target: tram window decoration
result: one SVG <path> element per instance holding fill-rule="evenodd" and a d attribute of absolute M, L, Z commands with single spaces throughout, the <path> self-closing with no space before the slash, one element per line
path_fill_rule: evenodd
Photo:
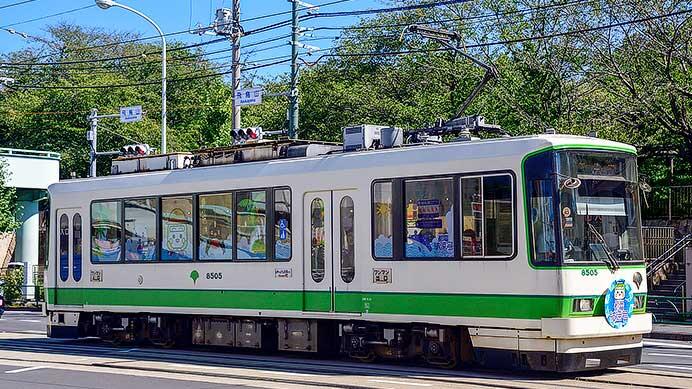
<path fill-rule="evenodd" d="M 266 220 L 266 191 L 262 190 L 260 191 L 240 192 L 236 193 L 237 224 L 236 229 L 237 259 L 242 260 L 266 260 L 266 233 L 267 229 Z"/>
<path fill-rule="evenodd" d="M 392 182 L 376 182 L 373 186 L 373 197 L 372 202 L 373 222 L 374 254 L 375 258 L 386 259 L 391 259 L 393 255 L 392 247 L 393 243 L 392 238 L 393 225 L 392 212 Z"/>
<path fill-rule="evenodd" d="M 121 259 L 121 236 L 122 231 L 121 218 L 121 201 L 107 201 L 105 202 L 94 202 L 91 206 L 91 261 L 95 263 L 102 262 L 115 262 Z"/>
<path fill-rule="evenodd" d="M 125 230 L 125 259 L 128 261 L 152 261 L 157 259 L 157 240 L 158 202 L 156 198 L 146 198 L 144 199 L 135 199 L 125 200 L 124 204 L 125 210 L 125 218 L 124 222 Z"/>
<path fill-rule="evenodd" d="M 276 189 L 274 192 L 274 214 L 275 256 L 275 260 L 286 260 L 291 258 L 291 246 L 292 242 L 291 225 L 291 194 L 289 189 Z"/>
<path fill-rule="evenodd" d="M 453 206 L 454 202 L 453 179 L 449 178 L 442 179 L 430 179 L 406 181 L 405 186 L 406 238 L 405 257 L 410 258 L 453 258 L 454 254 Z"/>
<path fill-rule="evenodd" d="M 234 222 L 233 213 L 233 196 L 231 192 L 223 194 L 203 195 L 199 196 L 199 248 L 198 252 L 200 260 L 232 260 L 233 256 L 233 226 Z"/>
<path fill-rule="evenodd" d="M 161 202 L 162 236 L 161 259 L 165 261 L 174 260 L 193 260 L 193 201 L 191 196 L 180 197 L 162 198 Z"/>

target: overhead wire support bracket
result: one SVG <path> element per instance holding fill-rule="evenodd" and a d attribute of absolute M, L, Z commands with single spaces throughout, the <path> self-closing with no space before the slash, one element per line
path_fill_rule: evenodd
<path fill-rule="evenodd" d="M 455 119 L 460 117 L 476 97 L 485 85 L 492 79 L 498 78 L 499 74 L 495 66 L 487 64 L 468 54 L 463 50 L 459 46 L 461 42 L 461 36 L 456 32 L 440 29 L 436 29 L 426 26 L 414 24 L 406 27 L 404 31 L 417 34 L 425 38 L 430 39 L 442 44 L 449 49 L 459 54 L 468 59 L 481 68 L 485 69 L 485 74 L 479 82 L 474 88 L 458 110 L 454 118 Z M 450 42 L 456 42 L 455 46 Z"/>

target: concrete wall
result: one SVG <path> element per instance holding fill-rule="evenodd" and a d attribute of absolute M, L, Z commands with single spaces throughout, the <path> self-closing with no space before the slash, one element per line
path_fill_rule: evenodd
<path fill-rule="evenodd" d="M 16 245 L 13 262 L 23 262 L 25 286 L 23 292 L 28 299 L 34 299 L 34 270 L 38 267 L 39 257 L 39 201 L 47 195 L 46 189 L 52 184 L 59 181 L 59 167 L 60 155 L 56 153 L 28 150 L 6 149 L 0 147 L 0 160 L 6 164 L 9 175 L 6 185 L 17 188 L 17 193 L 19 209 L 17 215 L 21 225 L 16 232 Z"/>

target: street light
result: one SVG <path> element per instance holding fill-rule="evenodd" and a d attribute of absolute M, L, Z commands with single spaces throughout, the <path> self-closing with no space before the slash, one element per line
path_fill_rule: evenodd
<path fill-rule="evenodd" d="M 166 42 L 165 37 L 162 31 L 159 27 L 153 20 L 142 13 L 130 7 L 116 2 L 112 0 L 95 0 L 96 5 L 100 8 L 105 10 L 114 7 L 119 7 L 136 14 L 140 16 L 150 23 L 157 31 L 160 35 L 162 43 L 162 86 L 161 131 L 161 153 L 165 155 L 167 151 L 166 146 L 166 120 L 167 116 L 166 107 Z"/>

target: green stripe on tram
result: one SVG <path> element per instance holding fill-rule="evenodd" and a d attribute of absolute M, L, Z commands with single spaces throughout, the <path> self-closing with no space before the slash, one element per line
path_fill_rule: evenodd
<path fill-rule="evenodd" d="M 538 319 L 552 317 L 559 317 L 603 315 L 604 296 L 566 296 L 492 295 L 417 293 L 363 292 L 338 292 L 335 297 L 335 304 L 338 312 L 432 316 L 505 318 L 518 319 Z M 331 303 L 330 292 L 274 291 L 200 290 L 154 289 L 84 288 L 61 288 L 58 292 L 56 305 L 117 306 L 186 308 L 310 311 L 329 311 Z M 572 314 L 573 298 L 590 297 L 596 299 L 595 311 L 587 313 Z M 55 289 L 50 287 L 47 291 L 48 301 L 55 301 Z"/>

